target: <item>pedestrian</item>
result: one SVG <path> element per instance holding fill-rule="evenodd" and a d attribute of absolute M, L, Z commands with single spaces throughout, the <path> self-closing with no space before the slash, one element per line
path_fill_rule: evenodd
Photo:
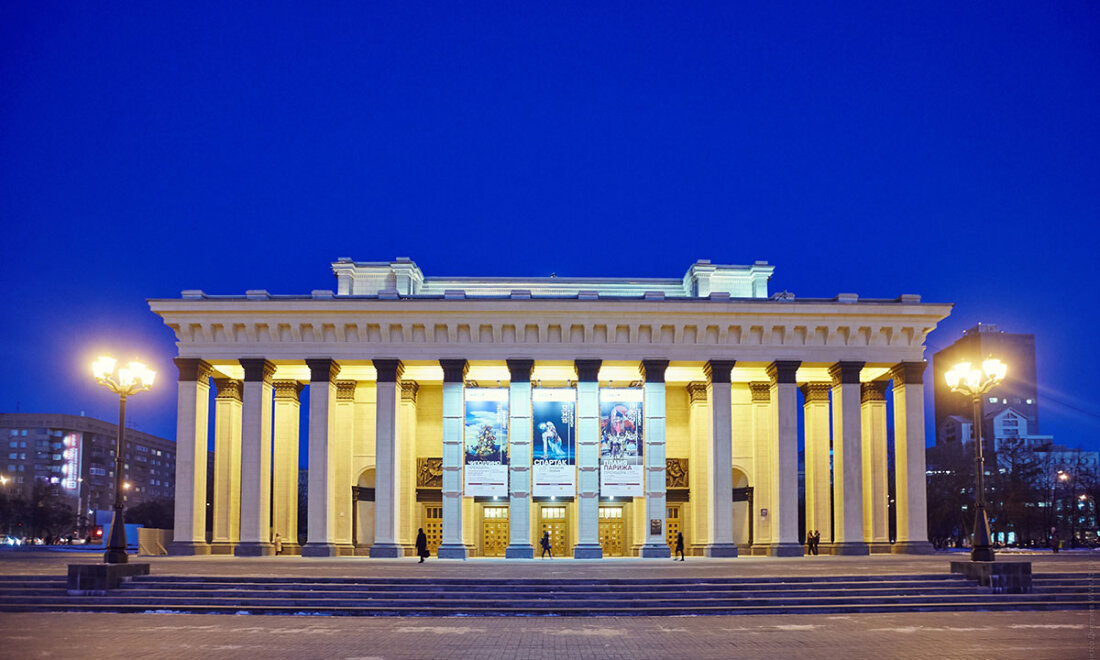
<path fill-rule="evenodd" d="M 545 531 L 540 541 L 540 545 L 542 548 L 542 553 L 540 558 L 546 557 L 549 553 L 551 561 L 552 559 L 551 544 L 549 531 Z"/>
<path fill-rule="evenodd" d="M 684 540 L 682 532 L 677 531 L 675 551 L 680 555 L 680 561 L 684 561 Z M 675 557 L 673 559 L 675 562 Z"/>
<path fill-rule="evenodd" d="M 283 554 L 282 553 L 283 546 L 281 536 L 276 532 L 274 536 L 273 544 L 274 546 L 274 553 L 277 555 Z"/>
<path fill-rule="evenodd" d="M 419 563 L 424 563 L 424 561 L 430 554 L 427 547 L 427 538 L 422 528 L 419 528 L 415 543 L 416 550 L 419 557 Z"/>
<path fill-rule="evenodd" d="M 814 555 L 814 530 L 808 530 L 806 536 L 806 555 Z"/>
<path fill-rule="evenodd" d="M 813 553 L 816 557 L 819 553 L 819 548 L 821 537 L 820 530 L 815 530 L 814 534 Z"/>

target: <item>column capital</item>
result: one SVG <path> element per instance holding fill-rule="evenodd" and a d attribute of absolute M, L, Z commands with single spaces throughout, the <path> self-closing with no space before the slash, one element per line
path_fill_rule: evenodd
<path fill-rule="evenodd" d="M 179 372 L 179 382 L 205 382 L 213 374 L 213 368 L 207 361 L 197 358 L 178 358 L 173 359 Z"/>
<path fill-rule="evenodd" d="M 891 376 L 894 380 L 895 386 L 900 385 L 918 385 L 923 384 L 923 376 L 926 366 L 925 361 L 912 361 L 910 362 L 903 362 L 894 366 L 891 371 Z"/>
<path fill-rule="evenodd" d="M 735 360 L 709 360 L 704 366 L 704 372 L 710 382 L 718 382 L 729 383 L 731 378 L 731 372 L 735 365 Z"/>
<path fill-rule="evenodd" d="M 241 382 L 233 379 L 214 379 L 214 383 L 216 390 L 216 399 L 240 402 L 242 402 Z"/>
<path fill-rule="evenodd" d="M 773 384 L 796 384 L 796 373 L 801 364 L 801 361 L 775 361 L 767 366 L 766 371 Z"/>
<path fill-rule="evenodd" d="M 861 384 L 861 403 L 876 402 L 885 402 L 885 393 L 888 385 L 888 381 L 871 381 Z"/>
<path fill-rule="evenodd" d="M 400 360 L 395 358 L 381 358 L 372 360 L 373 365 L 377 373 L 377 382 L 397 382 L 404 370 L 404 366 Z"/>
<path fill-rule="evenodd" d="M 275 364 L 264 358 L 242 358 L 238 360 L 244 370 L 244 380 L 247 382 L 254 382 L 261 381 L 270 384 L 272 378 L 276 370 Z"/>
<path fill-rule="evenodd" d="M 419 386 L 416 381 L 403 381 L 400 383 L 401 393 L 401 400 L 410 402 L 414 404 L 416 403 Z"/>
<path fill-rule="evenodd" d="M 510 381 L 514 383 L 530 382 L 534 364 L 534 360 L 530 359 L 506 359 L 507 367 L 510 373 Z"/>
<path fill-rule="evenodd" d="M 669 364 L 669 360 L 661 359 L 643 359 L 641 362 L 641 370 L 643 378 L 646 382 L 657 383 L 664 383 L 666 370 Z"/>
<path fill-rule="evenodd" d="M 439 363 L 443 371 L 444 376 L 443 383 L 464 383 L 466 375 L 468 371 L 469 365 L 467 359 L 438 359 Z"/>
<path fill-rule="evenodd" d="M 812 382 L 803 384 L 800 388 L 803 394 L 804 400 L 804 404 L 819 403 L 828 403 L 831 384 L 824 382 Z"/>
<path fill-rule="evenodd" d="M 578 377 L 578 381 L 585 382 L 597 382 L 599 370 L 602 364 L 602 360 L 598 359 L 575 359 L 575 367 Z"/>
<path fill-rule="evenodd" d="M 830 376 L 833 380 L 833 385 L 859 384 L 860 373 L 865 363 L 856 361 L 842 361 L 834 364 L 829 367 L 829 372 Z"/>
<path fill-rule="evenodd" d="M 357 383 L 356 381 L 346 380 L 339 381 L 336 381 L 336 402 L 353 402 Z"/>
<path fill-rule="evenodd" d="M 294 380 L 276 380 L 272 383 L 274 391 L 274 396 L 275 400 L 279 400 L 299 402 L 300 393 L 302 389 L 302 384 Z"/>
<path fill-rule="evenodd" d="M 771 383 L 765 382 L 753 382 L 749 384 L 752 403 L 768 403 L 770 400 L 770 395 Z"/>
<path fill-rule="evenodd" d="M 310 371 L 310 382 L 315 382 L 320 383 L 333 381 L 340 372 L 340 365 L 334 360 L 330 358 L 307 358 L 305 361 Z"/>
<path fill-rule="evenodd" d="M 707 383 L 699 381 L 688 383 L 687 387 L 687 391 L 689 395 L 689 404 L 702 404 L 707 402 Z"/>

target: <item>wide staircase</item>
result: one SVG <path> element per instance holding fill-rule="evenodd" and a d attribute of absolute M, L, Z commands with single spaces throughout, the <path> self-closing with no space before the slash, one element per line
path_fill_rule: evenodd
<path fill-rule="evenodd" d="M 401 579 L 139 576 L 103 596 L 69 596 L 64 577 L 26 576 L 0 576 L 0 611 L 146 612 L 360 616 L 645 616 L 761 614 L 842 614 L 878 612 L 1052 610 L 1086 609 L 1095 603 L 1093 577 L 1087 574 L 1034 574 L 1032 594 L 995 594 L 960 576 L 952 574 L 826 577 L 659 579 Z"/>

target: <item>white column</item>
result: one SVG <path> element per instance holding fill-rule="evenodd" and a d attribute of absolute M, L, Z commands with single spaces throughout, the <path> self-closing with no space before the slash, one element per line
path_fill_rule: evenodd
<path fill-rule="evenodd" d="M 306 359 L 310 371 L 309 402 L 307 508 L 308 512 L 307 543 L 302 548 L 302 556 L 333 556 L 337 555 L 335 515 L 335 463 L 338 458 L 334 445 L 335 427 L 336 379 L 341 367 L 333 360 L 328 358 Z"/>
<path fill-rule="evenodd" d="M 300 399 L 301 384 L 296 381 L 281 380 L 273 382 L 274 393 L 273 466 L 273 534 L 279 534 L 284 554 L 300 554 L 301 548 L 298 542 L 298 498 Z"/>
<path fill-rule="evenodd" d="M 271 515 L 271 475 L 272 415 L 272 377 L 275 371 L 275 364 L 261 358 L 239 360 L 245 372 L 243 392 L 241 465 L 240 541 L 233 551 L 236 556 L 264 556 L 274 554 L 270 525 Z"/>
<path fill-rule="evenodd" d="M 923 382 L 924 362 L 903 362 L 892 370 L 893 386 L 896 517 L 897 540 L 892 550 L 896 553 L 929 554 L 933 551 L 927 537 L 927 514 L 926 491 Z"/>
<path fill-rule="evenodd" d="M 771 388 L 768 382 L 754 382 L 749 384 L 751 404 L 753 468 L 752 484 L 753 492 L 753 503 L 752 510 L 754 530 L 753 539 L 753 555 L 766 554 L 769 546 L 776 540 L 776 533 L 773 527 L 773 514 L 776 499 L 775 482 L 773 475 L 775 471 L 775 450 L 771 430 L 773 426 L 771 400 Z"/>
<path fill-rule="evenodd" d="M 834 498 L 834 543 L 832 547 L 832 554 L 857 555 L 868 555 L 869 549 L 863 538 L 862 438 L 860 401 L 861 390 L 859 377 L 863 362 L 839 362 L 830 367 L 830 375 L 833 379 L 832 402 L 833 428 Z"/>
<path fill-rule="evenodd" d="M 419 524 L 416 500 L 416 472 L 417 403 L 419 384 L 414 381 L 403 381 L 399 384 L 401 398 L 399 408 L 400 412 L 399 431 L 401 442 L 397 462 L 399 472 L 398 509 L 400 513 L 398 520 L 397 543 L 410 552 L 415 549 L 415 541 Z"/>
<path fill-rule="evenodd" d="M 772 518 L 773 540 L 767 551 L 770 556 L 801 556 L 805 553 L 798 533 L 798 419 L 796 372 L 800 365 L 799 361 L 776 361 L 769 365 L 767 370 L 771 381 L 770 389 L 771 433 L 775 459 L 772 470 L 773 491 L 775 496 Z"/>
<path fill-rule="evenodd" d="M 370 550 L 370 557 L 394 558 L 403 556 L 403 550 L 397 543 L 397 525 L 401 513 L 398 499 L 400 488 L 399 458 L 401 445 L 398 422 L 400 397 L 398 381 L 403 371 L 403 364 L 398 359 L 374 359 L 373 363 L 377 372 L 376 393 L 376 460 L 375 519 L 375 541 Z"/>
<path fill-rule="evenodd" d="M 211 553 L 205 534 L 209 388 L 209 379 L 212 373 L 211 364 L 196 358 L 177 358 L 175 362 L 179 372 L 177 420 L 174 533 L 171 551 L 173 555 L 198 555 Z"/>
<path fill-rule="evenodd" d="M 732 441 L 731 376 L 734 361 L 712 360 L 706 363 L 704 370 L 708 380 L 708 398 L 710 409 L 711 492 L 712 496 L 710 511 L 711 517 L 712 541 L 704 550 L 706 557 L 737 557 L 737 549 L 733 542 L 732 523 Z"/>
<path fill-rule="evenodd" d="M 712 543 L 711 518 L 708 505 L 712 501 L 710 476 L 711 462 L 711 445 L 709 428 L 709 408 L 707 402 L 707 384 L 702 382 L 691 382 L 687 387 L 689 398 L 689 440 L 690 444 L 689 467 L 689 476 L 691 523 L 690 544 L 693 550 L 705 548 Z"/>
<path fill-rule="evenodd" d="M 824 543 L 831 544 L 833 540 L 832 529 L 832 512 L 829 393 L 830 386 L 826 383 L 806 383 L 801 387 L 804 399 L 806 521 L 806 531 L 820 531 Z"/>
<path fill-rule="evenodd" d="M 888 383 L 884 381 L 874 381 L 861 384 L 861 414 L 863 493 L 863 536 L 871 552 L 889 552 L 888 519 L 888 483 L 885 391 Z"/>
<path fill-rule="evenodd" d="M 335 526 L 334 539 L 338 555 L 354 555 L 354 545 L 352 536 L 353 492 L 352 461 L 355 429 L 354 425 L 356 381 L 336 381 L 336 400 L 334 416 L 335 424 L 335 434 L 330 439 L 330 449 L 334 456 L 334 522 Z"/>
<path fill-rule="evenodd" d="M 241 382 L 230 379 L 214 379 L 217 391 L 215 402 L 215 454 L 212 523 L 212 537 L 211 554 L 231 554 L 239 538 L 240 507 L 242 395 Z"/>
<path fill-rule="evenodd" d="M 530 510 L 531 506 L 532 416 L 531 387 L 530 377 L 535 361 L 526 359 L 510 359 L 506 361 L 510 372 L 509 402 L 509 542 L 504 555 L 508 558 L 534 558 L 534 547 L 531 540 Z"/>
<path fill-rule="evenodd" d="M 577 500 L 578 528 L 577 543 L 574 547 L 574 558 L 579 559 L 603 558 L 602 548 L 599 543 L 598 513 L 599 509 L 599 387 L 598 374 L 602 361 L 590 359 L 577 359 L 575 365 L 578 377 L 577 390 L 577 442 L 578 496 Z"/>
<path fill-rule="evenodd" d="M 645 532 L 645 543 L 641 549 L 641 557 L 668 558 L 672 555 L 666 539 L 666 393 L 665 374 L 669 360 L 650 360 L 642 360 L 642 372 L 644 380 L 644 452 L 646 493 L 645 502 L 646 514 L 644 522 Z"/>
<path fill-rule="evenodd" d="M 467 559 L 469 550 L 463 539 L 463 480 L 464 382 L 468 367 L 467 361 L 462 359 L 441 359 L 440 364 L 444 373 L 442 411 L 442 490 L 443 526 L 442 541 L 436 556 L 441 559 Z"/>

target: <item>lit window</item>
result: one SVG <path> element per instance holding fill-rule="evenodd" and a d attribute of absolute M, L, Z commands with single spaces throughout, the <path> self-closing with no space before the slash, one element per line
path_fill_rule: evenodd
<path fill-rule="evenodd" d="M 1025 400 L 1028 405 L 1032 405 L 1034 402 L 1034 400 L 1030 398 Z"/>
<path fill-rule="evenodd" d="M 998 399 L 995 397 L 990 397 L 989 399 L 989 403 L 997 403 Z"/>

